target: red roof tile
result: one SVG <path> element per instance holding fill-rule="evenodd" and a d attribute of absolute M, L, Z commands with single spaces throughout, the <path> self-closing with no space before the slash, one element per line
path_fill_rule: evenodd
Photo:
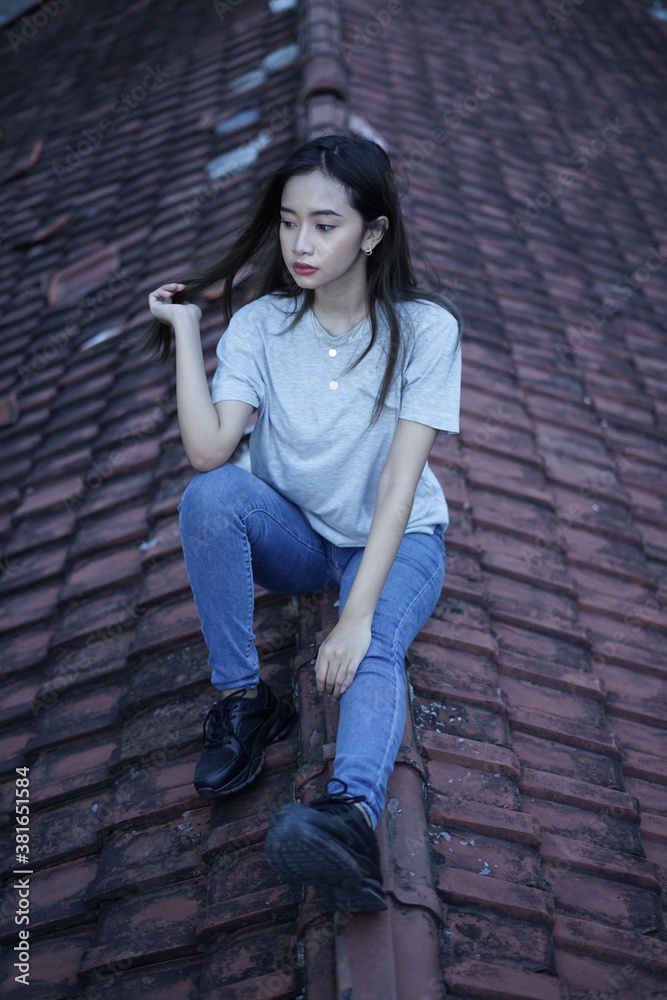
<path fill-rule="evenodd" d="M 4 176 L 2 181 L 6 183 L 28 172 L 38 161 L 42 153 L 44 147 L 44 143 L 42 139 L 38 139 L 33 144 L 30 150 L 20 157 L 16 159 Z"/>
<path fill-rule="evenodd" d="M 58 744 L 106 733 L 105 731 L 113 728 L 117 720 L 116 704 L 119 696 L 118 688 L 109 687 L 104 690 L 65 698 L 58 698 L 40 715 L 36 732 L 26 750 L 33 755 L 39 750 L 48 749 Z M 58 731 L 67 733 L 58 737 Z"/>
<path fill-rule="evenodd" d="M 484 909 L 498 909 L 510 916 L 526 920 L 532 923 L 544 923 L 551 926 L 554 921 L 554 913 L 553 900 L 549 893 L 536 888 L 529 888 L 490 877 L 485 878 L 480 874 L 459 869 L 441 870 L 438 887 L 444 898 L 450 902 L 473 904 Z"/>
<path fill-rule="evenodd" d="M 0 593 L 4 593 L 10 590 L 20 589 L 61 574 L 65 564 L 67 549 L 63 546 L 45 550 L 41 549 L 36 552 L 23 553 L 19 556 L 8 556 L 5 564 L 6 568 L 4 574 L 0 579 Z"/>
<path fill-rule="evenodd" d="M 31 932 L 37 935 L 62 930 L 77 924 L 94 922 L 94 915 L 85 903 L 85 892 L 97 870 L 97 857 L 75 860 L 40 872 L 30 880 L 30 893 L 31 903 L 34 909 L 30 925 Z M 7 943 L 14 943 L 16 939 L 16 925 L 12 919 L 7 928 L 0 932 Z"/>
<path fill-rule="evenodd" d="M 89 927 L 69 927 L 66 932 L 56 932 L 42 936 L 35 935 L 31 942 L 31 956 L 29 985 L 46 1000 L 56 1000 L 60 996 L 75 995 L 80 986 L 78 972 L 82 955 L 92 940 L 94 931 Z M 12 949 L 6 948 L 1 969 L 7 997 L 16 1000 L 26 993 L 24 983 L 16 983 L 14 978 L 18 971 L 13 968 L 15 954 Z"/>
<path fill-rule="evenodd" d="M 0 399 L 0 428 L 14 424 L 17 420 L 19 416 L 20 410 L 15 393 L 5 396 Z"/>
<path fill-rule="evenodd" d="M 445 976 L 449 996 L 471 996 L 493 1000 L 561 1000 L 561 993 L 557 980 L 547 975 L 526 972 L 500 964 L 495 965 L 473 960 L 467 960 L 450 968 Z"/>
<path fill-rule="evenodd" d="M 87 950 L 81 961 L 80 973 L 89 975 L 111 963 L 119 967 L 128 963 L 144 964 L 170 960 L 194 954 L 197 949 L 195 930 L 196 916 L 203 900 L 205 888 L 204 880 L 200 877 L 181 885 L 164 887 L 132 897 L 103 905 L 99 914 L 95 944 Z"/>
<path fill-rule="evenodd" d="M 81 558 L 99 553 L 105 549 L 140 541 L 145 537 L 147 530 L 146 508 L 143 504 L 131 506 L 118 512 L 118 504 L 112 504 L 115 512 L 107 516 L 87 520 L 82 523 L 72 544 L 69 556 Z M 78 514 L 87 515 L 102 506 L 93 480 L 88 485 L 84 484 L 70 501 L 70 507 Z M 135 500 L 131 493 L 127 500 Z M 103 487 L 98 487 L 101 495 Z M 107 508 L 105 503 L 102 509 Z"/>
<path fill-rule="evenodd" d="M 58 586 L 47 586 L 33 588 L 25 593 L 19 592 L 13 596 L 0 599 L 0 631 L 5 632 L 36 625 L 53 617 L 56 611 L 58 590 Z"/>

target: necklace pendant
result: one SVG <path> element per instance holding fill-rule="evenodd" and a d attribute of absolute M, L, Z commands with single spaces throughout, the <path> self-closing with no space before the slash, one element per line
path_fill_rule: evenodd
<path fill-rule="evenodd" d="M 335 348 L 330 348 L 328 352 L 329 356 L 333 358 L 337 355 L 337 352 Z"/>
<path fill-rule="evenodd" d="M 338 386 L 338 382 L 336 380 L 332 380 L 329 384 L 329 388 L 332 390 L 337 390 Z"/>

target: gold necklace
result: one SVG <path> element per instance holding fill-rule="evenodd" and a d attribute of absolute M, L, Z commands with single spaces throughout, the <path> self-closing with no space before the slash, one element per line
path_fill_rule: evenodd
<path fill-rule="evenodd" d="M 347 339 L 348 340 L 342 342 L 340 346 L 345 346 L 356 336 L 356 332 L 360 324 L 364 322 L 369 317 L 365 316 L 359 323 L 354 326 L 352 333 Z M 323 330 L 322 324 L 316 318 L 314 314 L 314 310 L 311 309 L 311 324 L 313 325 L 313 329 L 316 330 L 315 326 L 315 322 L 317 322 Z M 330 357 L 334 357 L 338 354 L 336 348 L 330 346 L 328 353 Z"/>
<path fill-rule="evenodd" d="M 338 376 L 334 375 L 328 362 L 320 341 L 320 337 L 316 329 L 313 309 L 310 310 L 311 321 L 311 325 L 327 368 L 331 377 L 329 384 L 330 390 L 334 391 L 338 389 L 338 381 L 345 372 L 345 369 L 340 372 Z M 367 317 L 361 323 L 361 327 L 359 333 L 356 348 L 348 364 L 349 366 L 356 356 L 366 325 Z M 328 350 L 329 356 L 334 357 L 337 355 L 337 350 L 333 347 Z M 354 332 L 341 346 L 346 346 L 356 335 Z"/>

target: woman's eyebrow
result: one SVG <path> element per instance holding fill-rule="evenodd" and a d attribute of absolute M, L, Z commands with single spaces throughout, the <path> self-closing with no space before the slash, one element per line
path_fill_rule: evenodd
<path fill-rule="evenodd" d="M 343 216 L 331 209 L 325 209 L 313 211 L 309 213 L 311 217 L 320 215 L 333 216 L 343 218 Z M 293 214 L 297 214 L 293 209 L 283 206 L 282 205 L 280 211 L 286 213 Z"/>

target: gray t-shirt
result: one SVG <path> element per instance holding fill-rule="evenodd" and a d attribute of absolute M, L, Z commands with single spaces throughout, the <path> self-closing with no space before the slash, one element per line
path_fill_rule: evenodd
<path fill-rule="evenodd" d="M 459 431 L 461 348 L 454 352 L 458 331 L 457 321 L 446 309 L 424 300 L 398 304 L 403 346 L 382 413 L 371 429 L 366 430 L 385 368 L 389 329 L 380 309 L 376 343 L 363 361 L 348 373 L 339 374 L 359 357 L 370 341 L 370 321 L 356 329 L 354 336 L 331 337 L 308 311 L 294 329 L 284 332 L 294 314 L 294 300 L 269 294 L 242 307 L 233 316 L 217 347 L 218 367 L 213 378 L 211 396 L 213 403 L 228 399 L 241 400 L 258 409 L 257 421 L 251 435 L 249 448 L 252 473 L 300 507 L 314 531 L 339 546 L 365 546 L 375 506 L 379 479 L 387 460 L 399 416 L 452 434 Z M 420 478 L 406 532 L 432 533 L 438 523 L 445 531 L 450 517 L 442 488 L 427 462 Z M 329 389 L 332 376 L 338 380 L 338 390 Z M 330 347 L 337 351 L 335 358 L 328 355 Z"/>

